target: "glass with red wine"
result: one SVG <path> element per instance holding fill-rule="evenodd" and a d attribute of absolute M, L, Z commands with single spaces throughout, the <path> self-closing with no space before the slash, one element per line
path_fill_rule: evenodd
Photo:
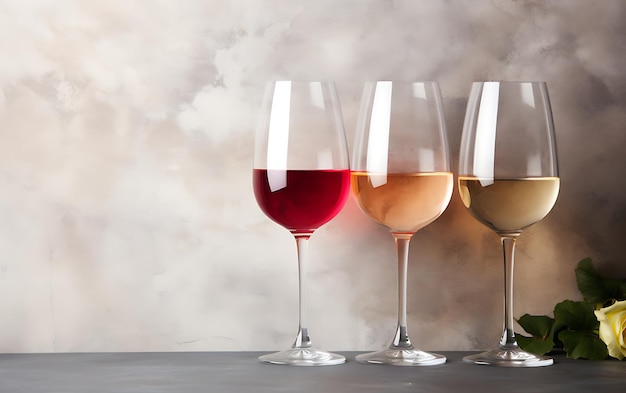
<path fill-rule="evenodd" d="M 254 194 L 260 208 L 270 219 L 290 231 L 296 240 L 299 284 L 299 326 L 293 345 L 287 350 L 260 356 L 259 360 L 266 363 L 303 366 L 337 365 L 345 362 L 344 356 L 313 347 L 308 331 L 306 307 L 306 273 L 308 240 L 315 231 L 336 216 L 344 206 L 350 191 L 350 172 L 347 143 L 338 96 L 333 82 L 312 82 L 276 81 L 267 84 L 261 119 L 256 138 L 253 177 Z"/>

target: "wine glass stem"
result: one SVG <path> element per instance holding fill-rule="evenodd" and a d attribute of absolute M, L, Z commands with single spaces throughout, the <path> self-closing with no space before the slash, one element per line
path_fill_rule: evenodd
<path fill-rule="evenodd" d="M 392 343 L 392 347 L 409 348 L 413 346 L 409 338 L 407 328 L 407 282 L 408 264 L 409 246 L 410 240 L 413 234 L 401 233 L 392 233 L 395 239 L 398 262 L 398 320 L 397 329 Z"/>
<path fill-rule="evenodd" d="M 310 235 L 295 234 L 296 244 L 298 257 L 299 303 L 299 323 L 297 335 L 292 348 L 309 348 L 312 344 L 308 334 L 307 323 L 307 290 L 305 277 L 306 273 L 307 260 L 308 242 Z"/>
<path fill-rule="evenodd" d="M 515 337 L 514 329 L 513 310 L 513 287 L 514 265 L 514 256 L 516 240 L 519 234 L 502 234 L 500 235 L 503 248 L 504 260 L 504 326 L 502 336 L 500 342 L 500 347 L 506 349 L 514 349 L 519 347 Z"/>

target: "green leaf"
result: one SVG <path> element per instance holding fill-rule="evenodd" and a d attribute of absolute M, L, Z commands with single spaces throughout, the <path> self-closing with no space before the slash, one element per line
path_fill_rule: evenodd
<path fill-rule="evenodd" d="M 517 321 L 522 328 L 528 333 L 534 336 L 532 337 L 545 339 L 552 338 L 550 334 L 555 321 L 554 319 L 547 316 L 534 316 L 527 314 L 523 314 Z"/>
<path fill-rule="evenodd" d="M 549 352 L 554 348 L 554 344 L 553 340 L 549 339 L 546 340 L 534 337 L 527 337 L 522 335 L 516 334 L 516 339 L 521 348 L 525 350 L 534 354 L 541 355 L 545 354 Z"/>
<path fill-rule="evenodd" d="M 580 261 L 577 268 L 575 270 L 577 285 L 586 302 L 597 304 L 602 304 L 612 299 L 624 299 L 626 286 L 626 281 L 613 279 L 605 279 L 599 274 L 593 265 L 591 258 L 587 258 Z"/>
<path fill-rule="evenodd" d="M 555 306 L 554 315 L 556 322 L 566 326 L 571 330 L 581 331 L 582 330 L 592 330 L 597 329 L 598 323 L 594 313 L 595 308 L 593 304 L 582 302 L 577 302 L 569 300 L 565 300 Z"/>
<path fill-rule="evenodd" d="M 568 357 L 575 359 L 584 358 L 592 360 L 602 360 L 608 358 L 608 351 L 606 346 L 593 331 L 566 331 L 559 332 L 558 339 L 562 341 Z"/>
<path fill-rule="evenodd" d="M 554 343 L 553 339 L 552 330 L 555 320 L 547 316 L 534 316 L 527 314 L 523 314 L 517 321 L 526 332 L 533 336 L 529 337 L 521 335 L 516 335 L 518 343 L 522 349 L 532 353 L 541 355 L 551 351 L 554 347 Z"/>
<path fill-rule="evenodd" d="M 604 287 L 603 283 L 603 279 L 594 268 L 591 258 L 587 258 L 580 261 L 577 268 L 575 270 L 576 279 L 578 288 L 583 296 L 584 300 L 591 303 L 602 303 L 607 300 L 610 296 Z"/>
<path fill-rule="evenodd" d="M 567 326 L 556 320 L 552 326 L 552 328 L 550 334 L 550 336 L 554 342 L 554 348 L 563 348 L 563 343 L 558 339 L 558 335 L 561 331 L 566 330 L 567 330 Z"/>

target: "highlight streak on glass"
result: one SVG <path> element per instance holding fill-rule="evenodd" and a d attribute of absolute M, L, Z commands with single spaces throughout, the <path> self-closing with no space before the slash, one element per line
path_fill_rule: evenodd
<path fill-rule="evenodd" d="M 485 82 L 481 96 L 480 105 L 480 111 L 478 115 L 476 130 L 476 139 L 482 142 L 475 144 L 473 173 L 480 179 L 482 186 L 487 186 L 493 183 L 494 175 L 495 147 L 498 112 L 499 88 L 499 82 Z"/>
<path fill-rule="evenodd" d="M 425 88 L 424 83 L 413 83 L 412 87 L 413 89 L 413 97 L 420 99 L 426 99 L 426 92 Z"/>
<path fill-rule="evenodd" d="M 387 158 L 388 154 L 389 138 L 391 116 L 392 82 L 388 81 L 381 81 L 376 83 L 376 88 L 373 103 L 368 141 L 368 145 L 366 169 L 370 176 L 373 187 L 381 186 L 387 182 L 386 176 L 388 165 Z"/>
<path fill-rule="evenodd" d="M 423 148 L 421 147 L 417 150 L 419 151 L 418 155 L 419 169 L 422 172 L 435 172 L 435 153 L 433 149 L 429 148 Z"/>
<path fill-rule="evenodd" d="M 325 109 L 323 93 L 322 86 L 320 82 L 311 82 L 309 87 L 311 100 L 312 104 L 317 108 L 323 110 Z"/>
<path fill-rule="evenodd" d="M 272 102 L 272 107 L 270 115 L 268 137 L 267 160 L 267 170 L 287 170 L 288 144 L 290 113 L 291 81 L 276 81 Z M 286 187 L 286 176 L 277 175 L 269 177 L 270 187 L 271 191 L 275 191 Z"/>
<path fill-rule="evenodd" d="M 535 98 L 533 90 L 533 86 L 532 83 L 524 83 L 520 85 L 522 100 L 524 103 L 532 108 L 536 108 Z"/>

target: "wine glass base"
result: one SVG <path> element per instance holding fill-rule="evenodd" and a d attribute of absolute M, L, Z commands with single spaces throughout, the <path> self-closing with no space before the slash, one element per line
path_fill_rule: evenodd
<path fill-rule="evenodd" d="M 264 363 L 295 366 L 317 366 L 336 365 L 345 363 L 346 360 L 344 356 L 324 351 L 310 347 L 308 348 L 291 348 L 287 350 L 260 356 L 259 360 Z"/>
<path fill-rule="evenodd" d="M 554 363 L 553 359 L 545 356 L 537 355 L 518 349 L 496 349 L 489 351 L 474 355 L 470 355 L 463 358 L 464 363 L 502 367 L 538 367 L 549 366 Z"/>
<path fill-rule="evenodd" d="M 387 349 L 375 352 L 358 355 L 356 357 L 356 361 L 360 363 L 375 364 L 398 366 L 430 366 L 444 364 L 447 360 L 445 356 L 437 354 L 425 352 L 414 348 L 398 348 L 392 347 Z"/>

